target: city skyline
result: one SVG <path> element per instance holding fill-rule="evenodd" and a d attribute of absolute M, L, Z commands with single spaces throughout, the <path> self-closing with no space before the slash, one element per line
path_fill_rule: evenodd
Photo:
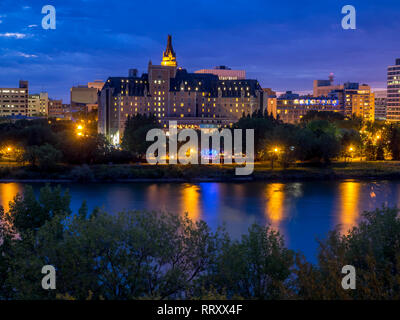
<path fill-rule="evenodd" d="M 57 30 L 42 30 L 41 25 L 41 7 L 47 3 L 31 4 L 27 1 L 4 1 L 0 5 L 0 87 L 14 86 L 21 79 L 30 81 L 30 92 L 48 91 L 50 96 L 69 102 L 70 87 L 98 79 L 104 80 L 111 76 L 127 75 L 129 68 L 137 68 L 140 73 L 145 71 L 149 60 L 157 62 L 164 47 L 166 34 L 172 34 L 180 66 L 191 71 L 222 65 L 245 70 L 249 78 L 258 80 L 263 87 L 269 87 L 279 92 L 290 90 L 298 92 L 311 92 L 313 79 L 326 79 L 332 71 L 335 75 L 335 81 L 342 83 L 349 81 L 369 84 L 374 89 L 386 88 L 386 69 L 398 56 L 400 45 L 393 40 L 399 27 L 395 14 L 400 5 L 393 1 L 383 1 L 374 4 L 357 1 L 352 2 L 357 12 L 357 30 L 345 30 L 341 29 L 341 7 L 347 3 L 329 1 L 322 4 L 308 1 L 297 4 L 293 1 L 279 4 L 254 1 L 244 6 L 240 3 L 226 4 L 213 4 L 207 1 L 191 4 L 156 2 L 149 4 L 127 2 L 113 8 L 115 12 L 110 14 L 105 1 L 82 0 L 79 5 L 64 4 L 60 1 L 53 1 L 57 14 Z"/>

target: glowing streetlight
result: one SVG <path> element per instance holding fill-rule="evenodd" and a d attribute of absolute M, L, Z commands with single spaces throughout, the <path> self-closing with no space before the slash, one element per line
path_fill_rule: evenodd
<path fill-rule="evenodd" d="M 83 125 L 79 124 L 76 126 L 76 130 L 77 131 L 76 133 L 78 137 L 83 136 L 83 129 L 84 129 Z"/>
<path fill-rule="evenodd" d="M 276 146 L 271 150 L 273 155 L 271 158 L 271 169 L 275 168 L 274 167 L 274 161 L 275 155 L 278 160 L 279 151 L 280 151 L 279 147 Z"/>
<path fill-rule="evenodd" d="M 349 148 L 350 153 L 351 152 L 355 151 L 354 150 L 354 149 L 351 145 Z"/>

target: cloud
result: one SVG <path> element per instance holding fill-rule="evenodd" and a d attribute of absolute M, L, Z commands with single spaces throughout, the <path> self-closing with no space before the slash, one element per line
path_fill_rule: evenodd
<path fill-rule="evenodd" d="M 18 39 L 22 39 L 26 37 L 28 35 L 21 33 L 12 33 L 6 32 L 8 33 L 0 33 L 0 37 L 14 38 Z"/>
<path fill-rule="evenodd" d="M 34 54 L 27 54 L 22 52 L 18 52 L 17 55 L 22 57 L 29 58 L 37 58 L 38 56 Z"/>
<path fill-rule="evenodd" d="M 28 28 L 34 28 L 39 26 L 35 24 L 30 24 L 32 25 L 28 25 Z"/>

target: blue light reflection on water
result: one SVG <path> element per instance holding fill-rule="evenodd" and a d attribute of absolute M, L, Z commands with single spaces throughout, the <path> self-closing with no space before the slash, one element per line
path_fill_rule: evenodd
<path fill-rule="evenodd" d="M 399 206 L 400 197 L 400 181 L 361 182 L 357 181 L 311 181 L 307 182 L 284 182 L 213 183 L 215 182 L 191 183 L 115 183 L 93 184 L 64 184 L 70 191 L 72 201 L 71 207 L 75 213 L 86 199 L 90 211 L 97 206 L 103 207 L 106 211 L 114 213 L 123 210 L 138 209 L 159 210 L 180 213 L 187 212 L 192 219 L 204 219 L 213 230 L 223 224 L 232 237 L 238 239 L 253 223 L 270 224 L 284 236 L 287 246 L 292 249 L 302 251 L 310 260 L 315 261 L 317 245 L 316 238 L 321 238 L 337 225 L 341 224 L 340 230 L 344 233 L 357 223 L 363 210 L 372 210 L 383 205 Z M 0 204 L 8 208 L 8 202 L 12 200 L 16 193 L 23 191 L 24 185 L 19 183 L 0 183 Z M 43 184 L 32 184 L 37 194 Z"/>

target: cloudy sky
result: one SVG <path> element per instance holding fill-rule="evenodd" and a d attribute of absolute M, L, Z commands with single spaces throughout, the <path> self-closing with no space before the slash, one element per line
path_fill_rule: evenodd
<path fill-rule="evenodd" d="M 312 89 L 312 79 L 326 79 L 330 72 L 334 73 L 336 82 L 354 81 L 367 83 L 376 88 L 385 88 L 386 67 L 394 63 L 394 59 L 400 57 L 400 0 L 325 0 L 321 1 L 257 0 L 180 0 L 148 1 L 126 0 L 113 1 L 107 0 L 0 0 L 0 87 L 14 87 L 20 79 L 30 80 L 31 92 L 48 91 L 51 97 L 69 102 L 69 90 L 71 86 L 111 76 L 125 76 L 130 68 L 136 68 L 145 73 L 149 59 L 155 64 L 160 63 L 162 52 L 165 47 L 167 35 L 171 33 L 179 65 L 191 71 L 223 65 L 246 70 L 248 77 L 258 79 L 263 87 L 270 87 L 278 91 L 306 91 Z M 341 7 L 351 3 L 357 11 L 357 30 L 343 30 L 341 26 Z M 42 7 L 48 4 L 55 6 L 57 17 L 56 30 L 45 30 L 41 28 Z"/>

